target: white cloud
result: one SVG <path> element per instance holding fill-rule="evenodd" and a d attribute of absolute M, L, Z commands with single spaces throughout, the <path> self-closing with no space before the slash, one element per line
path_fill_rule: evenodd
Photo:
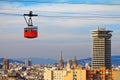
<path fill-rule="evenodd" d="M 96 5 L 80 4 L 50 4 L 52 5 L 47 4 L 43 4 L 31 6 L 23 6 L 20 4 L 2 4 L 2 8 L 0 12 L 4 12 L 8 13 L 7 12 L 15 14 L 19 14 L 23 15 L 24 13 L 28 13 L 29 10 L 33 10 L 36 14 L 36 12 L 41 15 L 43 15 L 54 16 L 52 15 L 61 16 L 67 15 L 74 16 L 80 16 L 82 15 L 87 16 L 89 15 L 96 16 L 95 14 L 102 16 L 102 15 L 106 16 L 107 15 L 112 15 L 114 18 L 117 14 L 118 16 L 120 12 L 119 8 L 120 10 L 120 5 Z M 104 19 L 100 19 L 96 18 L 94 21 L 94 17 L 92 21 L 92 19 L 84 18 L 58 18 L 60 17 L 56 18 L 51 18 L 47 17 L 45 18 L 41 16 L 39 16 L 36 20 L 35 22 L 42 26 L 42 25 L 45 26 L 56 26 L 60 25 L 58 26 L 71 27 L 79 27 L 91 25 L 114 24 L 119 24 L 120 19 L 119 18 L 117 19 L 113 19 L 111 18 L 112 19 L 107 18 L 109 19 L 102 18 Z M 17 23 L 21 23 L 22 25 L 23 19 L 17 18 L 13 16 L 11 18 L 9 17 L 5 18 L 5 17 L 0 15 L 2 20 L 3 20 L 2 24 L 8 23 L 12 23 L 16 24 Z M 60 12 L 68 12 L 66 13 L 58 13 Z M 4 10 L 4 8 L 7 9 L 9 10 Z M 9 20 L 5 20 L 7 19 L 9 18 Z M 46 12 L 43 11 L 48 11 Z M 72 14 L 69 13 L 74 13 Z"/>
<path fill-rule="evenodd" d="M 22 34 L 13 34 L 10 33 L 6 34 L 0 34 L 0 40 L 3 41 L 12 41 L 23 40 L 24 39 L 24 35 Z"/>
<path fill-rule="evenodd" d="M 97 13 L 103 14 L 100 12 L 104 12 L 104 15 L 107 11 L 108 13 L 110 12 L 114 12 L 113 14 L 116 12 L 120 12 L 119 9 L 120 9 L 120 5 L 101 5 L 87 4 L 40 4 L 28 6 L 24 6 L 21 4 L 2 4 L 1 6 L 2 10 L 1 11 L 5 9 L 9 10 L 7 11 L 12 11 L 10 10 L 11 8 L 13 12 L 23 12 L 21 11 L 26 12 L 30 10 L 32 10 L 37 12 L 38 11 L 46 11 L 50 12 L 48 11 L 53 12 L 74 12 L 81 13 L 85 13 L 85 12 L 89 14 L 90 13 L 94 13 L 99 12 Z"/>
<path fill-rule="evenodd" d="M 87 4 L 49 4 L 51 5 L 47 4 L 39 4 L 41 5 L 37 4 L 39 5 L 29 6 L 24 6 L 20 7 L 20 9 L 25 10 L 29 10 L 44 11 L 51 11 L 55 12 L 53 11 L 58 12 L 94 12 L 99 11 L 97 12 L 101 11 L 103 12 L 106 11 L 104 12 L 111 11 L 119 11 L 120 5 L 101 5 Z"/>
<path fill-rule="evenodd" d="M 82 19 L 84 20 L 78 19 L 67 19 L 65 20 L 60 20 L 56 21 L 58 20 L 54 21 L 49 21 L 45 23 L 47 24 L 43 24 L 40 22 L 38 22 L 39 26 L 40 25 L 46 26 L 45 25 L 50 26 L 54 26 L 58 27 L 56 26 L 60 27 L 58 26 L 63 27 L 70 27 L 68 28 L 74 27 L 72 28 L 79 27 L 92 26 L 94 26 L 99 25 L 97 26 L 101 25 L 114 24 L 119 24 L 119 19 L 118 21 L 116 20 L 107 19 L 93 20 L 86 20 Z M 39 24 L 39 23 L 40 23 L 41 24 Z"/>
<path fill-rule="evenodd" d="M 1 25 L 5 25 L 8 26 L 8 25 L 12 27 L 13 26 L 19 25 L 22 24 L 20 25 L 26 24 L 24 20 L 23 16 L 11 16 L 7 15 L 6 17 L 6 15 L 2 15 L 0 19 L 0 21 Z"/>
<path fill-rule="evenodd" d="M 89 38 L 89 36 L 87 35 L 79 35 L 67 34 L 63 33 L 65 34 L 54 34 L 50 35 L 52 34 L 41 36 L 40 36 L 42 40 L 75 40 L 84 39 L 82 40 Z"/>

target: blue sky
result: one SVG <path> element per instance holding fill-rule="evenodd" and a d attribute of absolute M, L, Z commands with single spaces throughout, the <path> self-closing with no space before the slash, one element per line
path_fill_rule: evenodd
<path fill-rule="evenodd" d="M 61 2 L 62 4 L 62 2 L 69 3 L 76 3 L 89 4 L 119 4 L 120 2 L 119 0 L 103 0 L 105 1 L 99 0 L 16 0 L 18 1 L 14 0 L 0 0 L 3 1 L 7 1 L 5 2 L 9 1 L 9 2 L 13 1 L 14 2 L 18 2 L 23 1 L 28 3 L 29 2 L 36 3 L 40 2 L 47 3 L 57 3 Z M 25 3 L 24 2 L 24 4 L 25 4 Z"/>
<path fill-rule="evenodd" d="M 112 45 L 112 55 L 119 55 L 120 53 L 120 48 L 119 50 L 120 44 L 120 35 L 119 37 L 120 31 L 120 5 L 120 0 L 104 0 L 106 1 L 96 0 L 57 0 L 53 2 L 50 1 L 52 0 L 47 0 L 50 2 L 48 3 L 40 3 L 40 1 L 36 0 L 39 3 L 33 2 L 16 2 L 12 1 L 14 2 L 1 1 L 0 2 L 0 13 L 5 13 L 16 14 L 18 15 L 6 15 L 0 14 L 0 53 L 1 57 L 6 57 L 10 58 L 17 57 L 38 57 L 47 58 L 58 59 L 61 51 L 62 50 L 65 61 L 69 58 L 73 59 L 75 55 L 79 59 L 89 57 L 93 56 L 92 55 L 92 42 L 91 31 L 98 28 L 98 26 L 101 27 L 105 27 L 109 30 L 113 30 Z M 36 39 L 25 39 L 23 36 L 23 28 L 27 26 L 22 15 L 29 12 L 31 9 L 34 13 L 39 14 L 39 16 L 33 18 L 34 24 L 36 26 L 38 26 L 39 30 L 39 37 Z M 43 17 L 46 16 L 78 16 L 78 18 L 74 17 Z M 107 17 L 112 17 L 110 18 L 99 18 L 94 16 Z M 81 17 L 82 16 L 93 16 L 93 17 L 89 18 Z M 56 3 L 54 2 L 67 2 L 65 3 Z M 82 3 L 80 4 L 73 4 L 75 3 Z M 31 0 L 26 0 L 29 1 Z"/>

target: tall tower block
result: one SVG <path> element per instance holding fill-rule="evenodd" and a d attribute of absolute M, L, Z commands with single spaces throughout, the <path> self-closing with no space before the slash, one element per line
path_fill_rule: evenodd
<path fill-rule="evenodd" d="M 99 68 L 104 66 L 105 67 L 107 68 L 105 69 L 111 69 L 111 40 L 112 34 L 110 33 L 114 31 L 108 30 L 107 30 L 104 28 L 98 28 L 98 30 L 93 30 L 92 33 L 93 42 L 92 53 L 92 68 L 95 69 L 99 69 Z"/>

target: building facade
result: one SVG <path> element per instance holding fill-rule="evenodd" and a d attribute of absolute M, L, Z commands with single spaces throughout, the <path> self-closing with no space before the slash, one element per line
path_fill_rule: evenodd
<path fill-rule="evenodd" d="M 65 75 L 66 77 L 67 71 L 68 70 L 53 70 L 47 69 L 49 70 L 45 70 L 44 73 L 44 80 L 64 80 Z"/>
<path fill-rule="evenodd" d="M 113 80 L 120 80 L 120 69 L 118 70 L 113 70 Z"/>
<path fill-rule="evenodd" d="M 64 80 L 86 80 L 86 70 L 81 67 L 76 67 L 78 68 L 72 69 L 71 70 L 67 72 L 67 74 L 64 78 Z"/>
<path fill-rule="evenodd" d="M 9 59 L 5 58 L 4 57 L 3 68 L 4 70 L 8 70 L 9 68 Z"/>
<path fill-rule="evenodd" d="M 94 70 L 86 70 L 86 80 L 113 80 L 113 75 L 112 70 L 106 70 L 105 67 L 101 67 L 100 69 Z"/>
<path fill-rule="evenodd" d="M 106 67 L 106 69 L 111 69 L 111 40 L 112 34 L 111 33 L 112 31 L 111 30 L 107 30 L 104 28 L 98 28 L 98 30 L 93 30 L 92 32 L 93 42 L 92 57 L 92 68 L 95 69 L 99 69 L 101 67 Z"/>
<path fill-rule="evenodd" d="M 32 66 L 32 61 L 30 60 L 25 60 L 25 66 Z"/>

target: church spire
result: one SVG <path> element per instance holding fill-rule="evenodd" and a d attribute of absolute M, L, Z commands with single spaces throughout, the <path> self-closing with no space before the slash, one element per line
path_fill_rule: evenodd
<path fill-rule="evenodd" d="M 60 59 L 62 61 L 63 61 L 62 52 L 61 50 Z"/>
<path fill-rule="evenodd" d="M 62 51 L 61 51 L 59 63 L 59 68 L 62 69 L 63 69 L 64 65 L 62 54 Z"/>
<path fill-rule="evenodd" d="M 76 55 L 74 58 L 74 66 L 73 64 L 74 68 L 76 68 L 78 64 L 77 62 Z"/>

